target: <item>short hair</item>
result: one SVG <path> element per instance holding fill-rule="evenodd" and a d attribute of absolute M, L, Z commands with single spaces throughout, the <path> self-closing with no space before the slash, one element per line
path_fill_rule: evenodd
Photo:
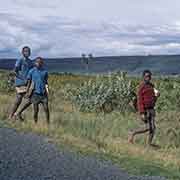
<path fill-rule="evenodd" d="M 44 59 L 43 58 L 39 56 L 40 57 L 36 57 L 35 60 L 35 61 L 39 60 L 43 62 L 44 62 Z"/>
<path fill-rule="evenodd" d="M 22 49 L 23 52 L 25 49 L 29 49 L 27 50 L 31 51 L 31 48 L 28 46 L 24 46 Z"/>
<path fill-rule="evenodd" d="M 144 78 L 145 74 L 150 74 L 151 77 L 152 73 L 150 70 L 144 70 L 143 72 L 143 76 Z"/>

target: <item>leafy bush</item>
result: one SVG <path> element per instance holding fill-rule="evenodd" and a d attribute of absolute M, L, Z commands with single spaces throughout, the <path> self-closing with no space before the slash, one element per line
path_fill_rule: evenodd
<path fill-rule="evenodd" d="M 10 73 L 11 74 L 5 73 L 1 73 L 0 76 L 0 92 L 5 92 L 3 93 L 12 92 L 14 89 L 14 78 L 12 74 Z"/>
<path fill-rule="evenodd" d="M 178 78 L 174 79 L 168 78 L 161 78 L 156 81 L 156 86 L 160 92 L 161 93 L 161 97 L 158 99 L 157 104 L 157 109 L 160 113 L 160 111 L 179 110 L 180 106 L 180 79 Z"/>
<path fill-rule="evenodd" d="M 96 111 L 97 112 L 101 111 L 106 112 L 110 112 L 114 110 L 114 109 L 118 109 L 119 111 L 124 112 L 130 107 L 129 103 L 132 101 L 133 97 L 134 97 L 132 84 L 130 80 L 122 73 L 123 74 L 111 74 L 110 73 L 108 77 L 97 76 L 94 81 L 94 79 L 89 79 L 91 80 L 86 81 L 78 87 L 79 88 L 75 87 L 74 88 L 70 85 L 69 84 L 66 90 L 67 94 L 67 96 L 76 104 L 80 111 L 87 112 L 92 112 Z"/>

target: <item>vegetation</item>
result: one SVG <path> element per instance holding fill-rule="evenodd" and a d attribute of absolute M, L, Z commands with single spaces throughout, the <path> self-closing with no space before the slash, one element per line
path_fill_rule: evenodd
<path fill-rule="evenodd" d="M 180 114 L 179 110 L 180 106 L 180 78 L 161 77 L 154 79 L 154 83 L 157 88 L 162 93 L 157 103 L 157 129 L 155 143 L 161 146 L 159 150 L 150 149 L 145 146 L 145 140 L 142 136 L 137 138 L 135 145 L 128 145 L 127 140 L 128 132 L 132 129 L 138 127 L 140 123 L 138 115 L 130 105 L 133 99 L 133 94 L 136 90 L 140 79 L 129 77 L 124 74 L 117 74 L 106 76 L 93 77 L 93 76 L 60 75 L 52 74 L 49 79 L 50 89 L 50 95 L 51 125 L 48 129 L 44 120 L 43 122 L 44 115 L 41 113 L 38 126 L 35 126 L 32 120 L 32 114 L 31 107 L 24 115 L 26 120 L 23 124 L 19 122 L 11 123 L 7 121 L 3 121 L 7 124 L 20 130 L 31 131 L 47 135 L 57 143 L 63 143 L 75 148 L 84 153 L 92 153 L 101 154 L 101 157 L 110 159 L 119 164 L 123 168 L 134 174 L 140 174 L 164 176 L 172 180 L 180 180 L 180 175 Z M 0 119 L 7 120 L 7 115 L 14 98 L 14 92 L 7 89 L 7 72 L 1 73 L 0 92 L 1 93 L 0 100 Z"/>
<path fill-rule="evenodd" d="M 1 79 L 0 84 L 0 92 L 4 93 L 7 92 L 5 93 L 9 93 L 13 91 L 14 91 L 14 87 L 13 86 L 14 82 L 12 77 L 14 76 L 10 73 L 8 73 L 3 71 L 1 72 L 0 73 L 0 81 Z"/>
<path fill-rule="evenodd" d="M 103 77 L 99 76 L 93 79 L 86 81 L 78 87 L 73 87 L 72 85 L 68 85 L 66 90 L 67 98 L 73 102 L 81 112 L 110 112 L 114 110 L 119 110 L 119 111 L 124 113 L 125 111 L 129 110 L 130 106 L 130 102 L 133 101 L 134 95 L 134 91 L 133 86 L 130 80 L 122 73 L 122 74 L 111 74 L 102 81 Z"/>

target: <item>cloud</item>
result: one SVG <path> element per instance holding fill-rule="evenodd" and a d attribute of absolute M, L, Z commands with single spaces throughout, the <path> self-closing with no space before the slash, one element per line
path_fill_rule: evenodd
<path fill-rule="evenodd" d="M 82 53 L 93 53 L 98 56 L 109 55 L 125 55 L 148 54 L 175 54 L 180 53 L 179 46 L 180 42 L 179 38 L 180 34 L 180 10 L 179 12 L 180 1 L 178 0 L 170 1 L 172 0 L 157 0 L 146 1 L 142 0 L 135 1 L 129 0 L 114 0 L 110 1 L 100 0 L 93 0 L 89 1 L 79 0 L 55 0 L 51 1 L 37 0 L 36 1 L 30 0 L 8 0 L 1 2 L 0 11 L 0 57 L 19 57 L 19 51 L 23 45 L 28 45 L 32 47 L 33 52 L 33 56 L 41 55 L 48 57 L 65 57 L 78 56 Z"/>
<path fill-rule="evenodd" d="M 11 13 L 0 13 L 0 56 L 3 57 L 18 57 L 20 49 L 25 45 L 32 46 L 33 56 L 56 57 L 66 57 L 79 56 L 83 53 L 92 53 L 96 56 L 111 55 L 127 55 L 162 54 L 176 54 L 180 53 L 180 23 L 177 21 L 173 23 L 157 25 L 127 24 L 123 24 L 118 21 L 96 21 L 71 18 L 60 16 L 46 16 L 46 15 L 34 17 L 35 16 L 17 16 Z"/>

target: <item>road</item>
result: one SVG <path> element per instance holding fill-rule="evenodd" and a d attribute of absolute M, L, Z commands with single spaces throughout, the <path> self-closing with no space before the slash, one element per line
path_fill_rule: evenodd
<path fill-rule="evenodd" d="M 164 178 L 158 177 L 139 177 L 131 176 L 117 166 L 112 164 L 111 162 L 101 161 L 95 158 L 91 157 L 87 157 L 70 152 L 65 151 L 58 148 L 52 143 L 48 142 L 47 138 L 30 133 L 20 133 L 13 129 L 4 128 L 0 128 L 0 180 L 164 180 Z"/>

